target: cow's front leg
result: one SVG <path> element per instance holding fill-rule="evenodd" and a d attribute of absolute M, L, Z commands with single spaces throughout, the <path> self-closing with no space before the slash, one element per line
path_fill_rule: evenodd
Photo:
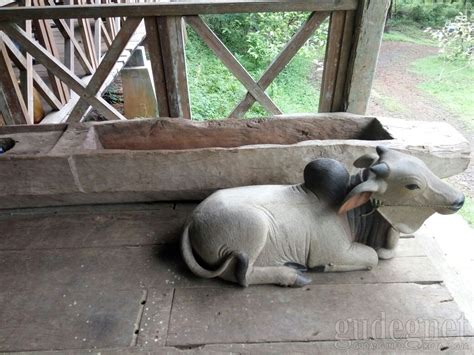
<path fill-rule="evenodd" d="M 252 267 L 247 274 L 246 279 L 247 285 L 258 284 L 274 284 L 282 286 L 293 287 L 301 287 L 306 285 L 310 283 L 311 279 L 302 274 L 296 270 L 292 268 L 284 266 L 273 266 L 271 267 Z"/>
<path fill-rule="evenodd" d="M 377 265 L 378 261 L 377 252 L 372 248 L 360 243 L 353 242 L 347 249 L 341 247 L 340 253 L 337 253 L 333 260 L 327 264 L 313 268 L 315 271 L 334 272 L 353 271 L 370 270 Z"/>
<path fill-rule="evenodd" d="M 379 259 L 390 259 L 394 257 L 396 253 L 396 247 L 397 247 L 400 236 L 400 232 L 399 232 L 392 228 L 390 228 L 389 233 L 388 231 L 387 236 L 384 247 L 377 250 L 377 252 Z"/>

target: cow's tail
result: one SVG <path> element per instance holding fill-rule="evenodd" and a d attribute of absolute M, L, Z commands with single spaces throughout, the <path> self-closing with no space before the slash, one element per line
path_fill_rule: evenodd
<path fill-rule="evenodd" d="M 193 254 L 192 247 L 190 242 L 189 233 L 189 222 L 185 227 L 182 235 L 181 244 L 181 248 L 182 254 L 186 263 L 193 273 L 203 278 L 213 278 L 221 275 L 229 266 L 229 265 L 234 258 L 234 254 L 230 254 L 227 258 L 217 270 L 208 270 L 202 267 L 196 260 Z"/>

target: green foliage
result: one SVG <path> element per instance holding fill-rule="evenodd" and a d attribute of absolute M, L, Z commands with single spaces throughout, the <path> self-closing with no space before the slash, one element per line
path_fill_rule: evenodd
<path fill-rule="evenodd" d="M 247 70 L 254 79 L 258 79 L 269 64 L 306 19 L 309 14 L 287 13 L 245 14 L 206 16 L 206 21 Z M 247 92 L 241 84 L 188 26 L 188 39 L 186 47 L 189 86 L 193 118 L 198 120 L 207 119 L 226 118 Z M 310 76 L 314 74 L 317 60 L 324 57 L 324 45 L 327 35 L 327 22 L 321 27 L 284 70 L 273 82 L 266 91 L 284 113 L 317 111 L 319 95 L 319 89 Z M 247 116 L 251 117 L 268 115 L 260 105 L 254 104 Z"/>
<path fill-rule="evenodd" d="M 431 56 L 413 62 L 413 71 L 422 76 L 423 82 L 419 84 L 419 88 L 428 93 L 436 97 L 437 99 L 451 110 L 459 115 L 469 129 L 474 129 L 474 119 L 473 115 L 474 111 L 474 83 L 474 67 L 469 65 L 464 61 L 457 61 L 449 62 L 438 56 Z"/>
<path fill-rule="evenodd" d="M 398 25 L 396 26 L 392 26 L 389 32 L 385 32 L 383 36 L 384 41 L 388 41 L 405 42 L 424 45 L 436 45 L 436 43 L 430 35 L 419 28 L 414 26 L 406 25 Z"/>
<path fill-rule="evenodd" d="M 296 12 L 288 12 L 284 13 L 258 13 L 227 15 L 212 15 L 206 16 L 206 20 L 212 28 L 233 53 L 237 53 L 250 59 L 257 63 L 263 61 L 269 61 L 277 54 L 282 47 L 308 17 L 310 13 Z M 308 51 L 317 47 L 325 44 L 327 33 L 327 22 L 316 30 L 315 34 L 301 51 Z"/>
<path fill-rule="evenodd" d="M 468 196 L 466 196 L 466 198 L 465 203 L 463 207 L 459 212 L 469 223 L 470 225 L 474 226 L 474 203 L 473 199 Z"/>
<path fill-rule="evenodd" d="M 415 24 L 421 27 L 440 27 L 444 25 L 446 21 L 452 19 L 461 11 L 467 11 L 470 7 L 471 2 L 467 3 L 467 8 L 464 7 L 464 3 L 462 1 L 451 3 L 440 3 L 421 1 L 399 1 L 393 0 L 392 11 L 392 20 L 394 23 Z"/>
<path fill-rule="evenodd" d="M 447 22 L 443 28 L 439 30 L 435 30 L 428 28 L 427 30 L 437 41 L 440 48 L 440 52 L 444 58 L 450 61 L 463 60 L 470 62 L 474 62 L 474 24 L 471 18 L 461 13 L 452 20 Z"/>

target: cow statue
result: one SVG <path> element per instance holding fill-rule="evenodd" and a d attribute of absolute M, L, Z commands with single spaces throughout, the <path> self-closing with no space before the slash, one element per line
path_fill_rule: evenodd
<path fill-rule="evenodd" d="M 201 203 L 194 211 L 186 223 L 182 237 L 181 249 L 185 262 L 194 274 L 204 278 L 218 277 L 245 286 L 256 284 L 275 284 L 283 286 L 302 287 L 312 281 L 302 272 L 307 271 L 335 272 L 340 271 L 369 270 L 376 266 L 379 260 L 393 257 L 400 233 L 414 233 L 432 213 L 451 214 L 459 210 L 464 202 L 464 196 L 434 175 L 420 159 L 378 145 L 376 154 L 366 154 L 354 162 L 355 167 L 360 168 L 358 173 L 351 176 L 342 164 L 332 159 L 318 159 L 309 163 L 304 169 L 304 183 L 296 185 L 265 185 L 231 188 L 215 192 Z"/>

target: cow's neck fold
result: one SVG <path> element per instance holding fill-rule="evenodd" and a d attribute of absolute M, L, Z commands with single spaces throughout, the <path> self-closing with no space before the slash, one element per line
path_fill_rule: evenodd
<path fill-rule="evenodd" d="M 347 217 L 353 238 L 354 241 L 376 248 L 383 247 L 390 225 L 383 217 L 380 213 L 375 210 L 375 212 L 371 202 L 369 202 L 361 206 L 353 209 L 347 212 Z M 360 173 L 351 176 L 350 184 L 347 191 L 351 191 L 354 187 L 363 182 L 367 179 L 367 174 L 365 170 L 361 170 Z"/>

